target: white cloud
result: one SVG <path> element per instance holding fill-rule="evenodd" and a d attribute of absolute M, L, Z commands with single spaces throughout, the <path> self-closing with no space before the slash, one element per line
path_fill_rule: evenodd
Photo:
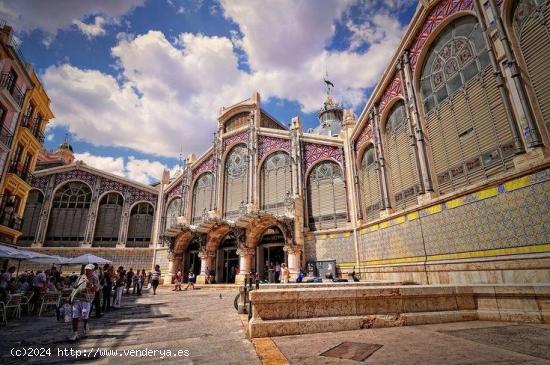
<path fill-rule="evenodd" d="M 43 76 L 57 118 L 55 124 L 66 125 L 77 137 L 98 145 L 113 145 L 126 147 L 152 154 L 175 157 L 183 150 L 184 155 L 202 152 L 212 140 L 218 109 L 248 97 L 257 89 L 265 100 L 272 97 L 299 102 L 305 112 L 316 111 L 324 101 L 322 78 L 328 68 L 330 79 L 336 84 L 335 97 L 349 106 L 361 107 L 365 100 L 365 90 L 373 86 L 393 54 L 404 28 L 392 15 L 389 7 L 380 8 L 381 4 L 361 3 L 361 14 L 351 14 L 350 1 L 335 2 L 310 0 L 261 2 L 253 1 L 232 2 L 221 0 L 224 14 L 238 25 L 240 33 L 232 34 L 230 38 L 184 33 L 171 43 L 162 32 L 153 31 L 137 36 L 120 33 L 111 52 L 116 61 L 115 76 L 95 70 L 80 69 L 68 64 L 49 66 Z M 347 27 L 351 33 L 348 50 L 327 51 L 326 47 L 334 35 L 336 22 Z M 238 48 L 243 52 L 251 67 L 250 73 L 239 69 Z M 361 22 L 368 22 L 369 28 L 362 27 Z M 393 0 L 400 3 L 411 0 Z"/>
<path fill-rule="evenodd" d="M 97 156 L 87 152 L 75 154 L 75 160 L 81 160 L 88 165 L 106 172 L 115 174 L 141 183 L 148 184 L 160 180 L 164 170 L 169 170 L 172 176 L 177 170 L 177 166 L 169 167 L 157 161 L 153 161 L 146 159 L 138 159 L 133 156 L 129 156 L 126 162 L 123 157 Z"/>
<path fill-rule="evenodd" d="M 88 24 L 83 22 L 79 20 L 74 20 L 73 22 L 82 33 L 89 39 L 99 36 L 102 36 L 106 34 L 106 29 L 105 31 L 104 27 L 106 23 L 106 19 L 100 16 L 96 16 L 94 22 Z"/>
<path fill-rule="evenodd" d="M 92 1 L 86 0 L 73 0 L 69 1 L 63 0 L 16 0 L 18 1 L 0 2 L 0 12 L 7 18 L 5 19 L 10 24 L 19 32 L 29 33 L 35 30 L 40 30 L 44 32 L 44 43 L 48 44 L 54 39 L 58 31 L 69 28 L 75 22 L 84 21 L 88 16 L 101 15 L 105 23 L 118 22 L 118 18 L 123 16 L 137 7 L 143 5 L 146 0 L 96 0 Z M 97 26 L 97 17 L 95 17 L 96 24 L 90 26 Z M 82 23 L 84 26 L 91 25 Z M 83 25 L 76 25 L 80 28 Z"/>

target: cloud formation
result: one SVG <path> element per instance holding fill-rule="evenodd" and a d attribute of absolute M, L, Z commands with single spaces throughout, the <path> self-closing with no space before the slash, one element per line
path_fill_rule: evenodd
<path fill-rule="evenodd" d="M 55 123 L 66 125 L 78 137 L 95 144 L 121 146 L 161 156 L 176 157 L 179 152 L 201 154 L 212 139 L 219 108 L 246 99 L 257 89 L 265 100 L 272 97 L 298 102 L 304 112 L 316 111 L 323 102 L 322 78 L 328 68 L 331 81 L 336 84 L 335 97 L 349 107 L 360 108 L 366 100 L 365 90 L 373 86 L 388 63 L 404 29 L 397 16 L 396 8 L 409 0 L 395 0 L 387 5 L 383 2 L 331 1 L 326 0 L 232 1 L 220 0 L 224 16 L 236 24 L 239 30 L 229 37 L 184 33 L 171 42 L 160 31 L 150 31 L 137 37 L 121 33 L 111 53 L 117 63 L 117 77 L 95 70 L 80 69 L 69 64 L 50 66 L 43 75 L 57 118 Z M 337 23 L 344 26 L 349 34 L 346 49 L 331 49 L 328 45 L 334 37 Z M 243 60 L 250 66 L 245 70 L 238 66 Z"/>
<path fill-rule="evenodd" d="M 95 36 L 105 34 L 100 31 L 107 24 L 118 22 L 118 18 L 123 16 L 139 6 L 143 6 L 145 0 L 93 0 L 73 0 L 69 1 L 63 0 L 19 0 L 0 2 L 0 11 L 6 18 L 5 20 L 20 32 L 29 33 L 38 29 L 44 33 L 44 43 L 49 44 L 55 37 L 58 31 L 66 29 L 75 24 L 86 35 L 96 32 Z M 97 16 L 94 24 L 82 23 L 86 18 L 95 15 L 101 15 L 99 25 Z"/>
<path fill-rule="evenodd" d="M 149 184 L 160 179 L 164 170 L 170 170 L 172 176 L 175 174 L 178 168 L 175 166 L 170 167 L 159 162 L 146 159 L 138 159 L 133 156 L 129 156 L 126 162 L 123 157 L 99 156 L 87 152 L 75 154 L 75 159 L 80 160 L 90 166 L 106 172 L 121 176 L 145 184 Z"/>

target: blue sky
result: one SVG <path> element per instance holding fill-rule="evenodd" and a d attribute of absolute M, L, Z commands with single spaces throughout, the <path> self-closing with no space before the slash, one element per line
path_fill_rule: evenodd
<path fill-rule="evenodd" d="M 289 123 L 292 117 L 301 116 L 305 130 L 317 124 L 316 111 L 323 102 L 323 77 L 326 69 L 336 86 L 334 94 L 339 101 L 359 114 L 381 73 L 389 61 L 417 5 L 414 0 L 311 0 L 247 1 L 120 0 L 116 1 L 54 0 L 47 1 L 33 0 L 7 1 L 0 1 L 0 16 L 13 25 L 22 44 L 22 51 L 38 72 L 51 98 L 56 118 L 48 129 L 46 146 L 49 150 L 60 144 L 68 132 L 78 158 L 91 165 L 143 182 L 153 182 L 165 167 L 174 171 L 179 163 L 178 154 L 201 153 L 210 145 L 219 108 L 246 99 L 257 89 L 261 94 L 263 107 L 283 123 Z"/>

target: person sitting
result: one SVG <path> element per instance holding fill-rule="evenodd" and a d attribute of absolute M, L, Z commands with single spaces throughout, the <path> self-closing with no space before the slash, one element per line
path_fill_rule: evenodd
<path fill-rule="evenodd" d="M 303 269 L 301 268 L 300 267 L 299 273 L 297 275 L 296 279 L 296 283 L 302 283 L 304 276 L 305 278 L 305 273 Z"/>

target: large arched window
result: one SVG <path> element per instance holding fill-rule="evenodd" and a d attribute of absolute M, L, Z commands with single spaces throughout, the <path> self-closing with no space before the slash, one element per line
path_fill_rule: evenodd
<path fill-rule="evenodd" d="M 214 189 L 214 183 L 213 174 L 209 172 L 206 172 L 199 177 L 196 182 L 193 190 L 192 203 L 192 223 L 195 224 L 199 223 L 201 221 L 203 212 L 207 212 L 213 209 Z"/>
<path fill-rule="evenodd" d="M 48 226 L 45 245 L 50 246 L 78 246 L 85 238 L 86 227 L 88 222 L 88 214 L 91 201 L 91 190 L 85 183 L 79 182 L 69 182 L 58 189 L 54 196 Z"/>
<path fill-rule="evenodd" d="M 323 161 L 315 166 L 309 174 L 307 186 L 308 196 L 309 223 L 311 229 L 327 229 L 336 228 L 347 221 L 347 210 L 345 186 L 341 169 L 335 162 L 329 161 Z"/>
<path fill-rule="evenodd" d="M 225 176 L 224 207 L 225 217 L 231 219 L 237 217 L 240 213 L 241 204 L 248 204 L 248 150 L 246 145 L 241 144 L 234 147 L 228 154 L 225 163 Z"/>
<path fill-rule="evenodd" d="M 525 64 L 526 64 L 530 82 L 536 97 L 536 103 L 540 109 L 548 133 L 550 134 L 550 95 L 548 61 L 550 58 L 550 21 L 550 1 L 546 0 L 519 0 L 513 13 L 513 26 Z"/>
<path fill-rule="evenodd" d="M 388 115 L 385 127 L 385 139 L 386 143 L 384 151 L 386 155 L 386 160 L 388 167 L 393 199 L 393 207 L 398 210 L 417 204 L 417 196 L 420 191 L 419 181 L 415 161 L 415 150 L 411 143 L 408 130 L 409 127 L 404 103 L 401 99 L 393 106 Z"/>
<path fill-rule="evenodd" d="M 262 165 L 261 172 L 261 210 L 275 214 L 284 214 L 285 210 L 285 199 L 292 189 L 291 182 L 291 166 L 289 153 L 280 151 L 270 154 L 265 160 Z"/>
<path fill-rule="evenodd" d="M 94 235 L 93 246 L 102 247 L 115 247 L 118 241 L 120 227 L 122 215 L 123 203 L 123 198 L 121 194 L 113 192 L 107 194 L 102 197 L 99 203 L 97 218 Z"/>
<path fill-rule="evenodd" d="M 126 246 L 129 247 L 148 247 L 151 241 L 151 236 L 153 220 L 154 209 L 152 205 L 148 203 L 143 202 L 137 204 L 131 209 Z"/>
<path fill-rule="evenodd" d="M 380 191 L 380 184 L 376 160 L 376 155 L 374 146 L 370 145 L 364 152 L 361 162 L 360 174 L 359 174 L 361 190 L 361 199 L 366 220 L 370 220 L 378 218 L 382 207 Z"/>
<path fill-rule="evenodd" d="M 23 217 L 22 234 L 19 240 L 21 242 L 33 242 L 36 237 L 40 215 L 43 204 L 44 197 L 41 191 L 37 190 L 30 190 L 27 200 Z"/>
<path fill-rule="evenodd" d="M 169 229 L 171 227 L 175 226 L 177 223 L 177 219 L 182 213 L 182 199 L 178 197 L 179 198 L 172 199 L 168 205 L 166 212 L 166 214 L 165 229 Z"/>
<path fill-rule="evenodd" d="M 421 93 L 425 114 L 424 123 L 437 183 L 441 193 L 446 193 L 505 171 L 513 167 L 514 144 L 505 111 L 490 64 L 487 48 L 479 25 L 473 16 L 465 16 L 448 25 L 433 43 L 421 72 Z"/>

